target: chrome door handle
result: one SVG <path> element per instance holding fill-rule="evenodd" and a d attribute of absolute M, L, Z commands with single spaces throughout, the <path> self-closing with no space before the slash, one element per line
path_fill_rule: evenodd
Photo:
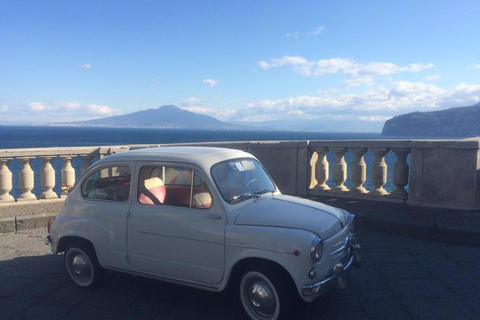
<path fill-rule="evenodd" d="M 221 215 L 217 214 L 205 214 L 205 217 L 216 220 L 220 220 L 221 219 Z"/>

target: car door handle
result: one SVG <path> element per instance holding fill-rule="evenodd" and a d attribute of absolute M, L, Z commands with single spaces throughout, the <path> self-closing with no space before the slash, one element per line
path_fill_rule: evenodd
<path fill-rule="evenodd" d="M 205 214 L 205 217 L 216 220 L 220 220 L 221 219 L 221 215 L 217 214 Z"/>

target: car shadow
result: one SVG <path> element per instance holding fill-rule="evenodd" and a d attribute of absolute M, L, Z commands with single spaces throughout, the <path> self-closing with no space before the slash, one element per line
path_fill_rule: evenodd
<path fill-rule="evenodd" d="M 230 290 L 223 293 L 216 293 L 187 287 L 156 280 L 109 271 L 105 283 L 96 290 L 87 290 L 75 286 L 66 273 L 63 263 L 63 255 L 38 255 L 40 256 L 4 257 L 0 264 L 0 313 L 3 319 L 101 319 L 242 319 L 247 318 L 234 291 Z M 292 319 L 315 319 L 347 310 L 356 309 L 357 300 L 351 288 L 341 291 L 331 290 L 310 304 L 302 304 Z"/>

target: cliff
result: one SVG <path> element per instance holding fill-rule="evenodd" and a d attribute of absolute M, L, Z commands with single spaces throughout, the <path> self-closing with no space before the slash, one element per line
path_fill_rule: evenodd
<path fill-rule="evenodd" d="M 474 105 L 466 107 L 457 107 L 444 110 L 429 112 L 417 112 L 396 116 L 385 123 L 382 131 L 382 135 L 389 136 L 421 136 L 444 137 L 463 137 L 480 136 L 480 102 Z"/>

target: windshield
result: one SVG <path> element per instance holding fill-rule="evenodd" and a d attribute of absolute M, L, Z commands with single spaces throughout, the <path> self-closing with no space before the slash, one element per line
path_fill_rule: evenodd
<path fill-rule="evenodd" d="M 251 197 L 257 196 L 263 193 L 275 191 L 275 187 L 272 181 L 261 165 L 256 160 L 250 159 L 237 159 L 219 163 L 212 167 L 212 176 L 223 198 L 228 202 L 232 204 Z"/>

